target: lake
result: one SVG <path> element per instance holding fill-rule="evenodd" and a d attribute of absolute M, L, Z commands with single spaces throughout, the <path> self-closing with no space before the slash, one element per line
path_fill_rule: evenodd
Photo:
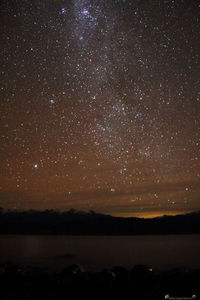
<path fill-rule="evenodd" d="M 62 269 L 66 266 L 72 263 L 80 263 L 86 271 L 99 271 L 105 268 L 110 268 L 117 265 L 125 266 L 129 271 L 135 264 L 145 264 L 157 269 L 169 269 L 177 267 L 190 268 L 188 269 L 200 268 L 200 235 L 168 235 L 134 236 L 56 236 L 26 235 L 0 235 L 0 263 L 11 261 L 20 264 L 39 266 L 58 271 Z"/>

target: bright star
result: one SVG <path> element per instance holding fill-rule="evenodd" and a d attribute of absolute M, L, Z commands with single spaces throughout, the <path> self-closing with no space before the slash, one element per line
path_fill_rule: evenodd
<path fill-rule="evenodd" d="M 50 104 L 54 104 L 55 102 L 52 98 L 50 101 Z"/>

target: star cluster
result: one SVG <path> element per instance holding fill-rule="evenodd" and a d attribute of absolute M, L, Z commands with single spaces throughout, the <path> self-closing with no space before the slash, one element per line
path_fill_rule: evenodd
<path fill-rule="evenodd" d="M 0 206 L 7 208 L 28 209 L 70 209 L 93 210 L 114 215 L 129 216 L 149 216 L 171 213 L 187 212 L 200 209 L 199 193 L 200 189 L 200 62 L 200 22 L 199 18 L 200 2 L 183 0 L 149 1 L 114 0 L 32 1 L 24 0 L 20 2 L 2 0 L 1 5 L 1 27 L 0 108 L 0 155 L 1 159 L 0 176 Z"/>

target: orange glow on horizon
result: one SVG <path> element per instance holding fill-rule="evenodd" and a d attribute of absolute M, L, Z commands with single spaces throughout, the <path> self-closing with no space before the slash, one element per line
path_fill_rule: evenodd
<path fill-rule="evenodd" d="M 118 217 L 126 217 L 124 218 L 131 217 L 135 217 L 149 219 L 147 218 L 152 218 L 161 217 L 165 215 L 170 216 L 182 215 L 183 214 L 191 213 L 193 211 L 162 211 L 159 211 L 155 212 L 139 212 L 131 213 L 117 214 L 112 214 L 113 216 Z"/>

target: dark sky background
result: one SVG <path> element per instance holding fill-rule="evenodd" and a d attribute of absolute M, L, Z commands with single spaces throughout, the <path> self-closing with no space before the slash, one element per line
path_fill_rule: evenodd
<path fill-rule="evenodd" d="M 200 1 L 187 0 L 101 0 L 49 1 L 45 0 L 25 1 L 8 1 L 2 0 L 0 6 L 0 55 L 1 59 L 0 76 L 0 206 L 11 209 L 66 209 L 90 210 L 120 216 L 140 216 L 149 217 L 158 215 L 184 213 L 200 209 L 200 19 Z"/>

